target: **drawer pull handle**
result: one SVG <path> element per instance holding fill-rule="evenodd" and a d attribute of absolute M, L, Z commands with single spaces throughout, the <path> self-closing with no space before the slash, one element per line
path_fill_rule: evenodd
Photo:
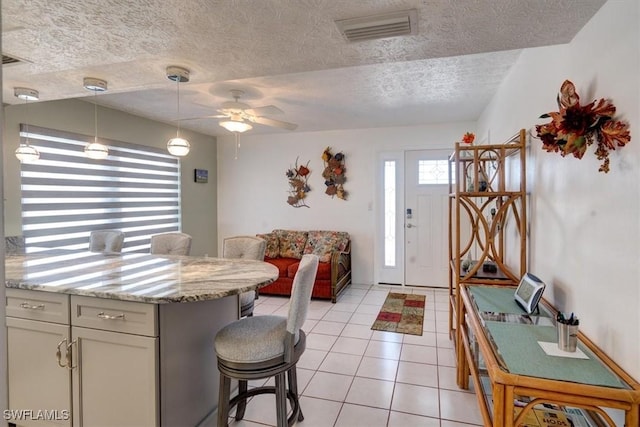
<path fill-rule="evenodd" d="M 24 302 L 20 304 L 20 306 L 21 308 L 31 310 L 43 310 L 45 309 L 45 305 L 43 304 L 35 305 L 31 305 L 31 304 L 27 302 Z"/>
<path fill-rule="evenodd" d="M 66 338 L 59 342 L 57 346 L 56 357 L 58 365 L 63 368 L 68 366 L 67 365 L 67 364 L 62 364 L 61 361 L 62 360 L 61 347 L 62 345 L 67 343 L 67 339 Z M 67 355 L 67 362 L 68 364 L 68 353 Z"/>
<path fill-rule="evenodd" d="M 105 312 L 101 312 L 97 314 L 97 317 L 104 320 L 125 320 L 125 314 L 114 315 L 110 315 L 103 313 Z"/>

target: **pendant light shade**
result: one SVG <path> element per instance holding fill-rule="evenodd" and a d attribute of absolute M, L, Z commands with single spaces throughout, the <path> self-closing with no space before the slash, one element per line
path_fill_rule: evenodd
<path fill-rule="evenodd" d="M 33 89 L 16 87 L 18 88 L 14 88 L 14 94 L 16 97 L 25 101 L 25 126 L 27 135 L 24 143 L 20 143 L 19 147 L 15 150 L 15 154 L 18 160 L 23 163 L 29 163 L 37 161 L 40 157 L 40 154 L 37 149 L 29 144 L 28 117 L 28 101 L 35 101 L 39 100 L 39 92 Z"/>
<path fill-rule="evenodd" d="M 40 157 L 40 153 L 32 146 L 28 144 L 23 144 L 21 143 L 19 147 L 15 150 L 15 154 L 18 159 L 23 163 L 31 163 L 37 161 Z"/>
<path fill-rule="evenodd" d="M 177 94 L 177 130 L 176 137 L 169 140 L 167 144 L 167 149 L 171 155 L 182 157 L 187 155 L 190 150 L 190 143 L 185 139 L 180 136 L 180 92 L 179 94 L 180 83 L 184 83 L 189 81 L 189 70 L 181 67 L 173 66 L 169 66 L 166 70 L 167 79 L 176 82 Z"/>
<path fill-rule="evenodd" d="M 94 141 L 86 145 L 84 149 L 85 155 L 90 158 L 98 160 L 107 158 L 109 153 L 107 146 L 98 142 L 98 122 L 96 96 L 98 92 L 103 92 L 107 90 L 107 82 L 103 80 L 95 78 L 84 78 L 83 84 L 84 88 L 94 92 Z"/>
<path fill-rule="evenodd" d="M 190 150 L 190 143 L 185 139 L 180 137 L 176 137 L 169 140 L 167 144 L 167 148 L 170 154 L 177 156 L 184 156 L 188 154 Z"/>
<path fill-rule="evenodd" d="M 107 146 L 95 141 L 85 146 L 84 151 L 86 156 L 92 159 L 104 159 L 108 156 L 109 152 Z"/>

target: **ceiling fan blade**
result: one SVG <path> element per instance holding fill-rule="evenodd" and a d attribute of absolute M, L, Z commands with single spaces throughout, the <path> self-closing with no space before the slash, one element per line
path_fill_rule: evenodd
<path fill-rule="evenodd" d="M 253 108 L 249 108 L 245 110 L 246 113 L 257 116 L 267 116 L 271 115 L 284 114 L 284 111 L 274 105 L 269 105 L 260 107 Z"/>
<path fill-rule="evenodd" d="M 252 121 L 259 124 L 280 128 L 290 130 L 295 130 L 299 125 L 295 124 L 282 121 L 272 119 L 264 117 L 257 116 L 252 118 L 251 122 Z"/>
<path fill-rule="evenodd" d="M 219 114 L 217 115 L 211 115 L 195 117 L 187 118 L 182 118 L 175 121 L 182 121 L 197 120 L 213 118 L 215 119 L 220 118 L 226 118 L 230 116 L 228 115 Z"/>

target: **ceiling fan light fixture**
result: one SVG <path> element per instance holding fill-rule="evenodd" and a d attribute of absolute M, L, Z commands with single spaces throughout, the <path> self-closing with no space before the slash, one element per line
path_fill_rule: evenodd
<path fill-rule="evenodd" d="M 247 131 L 253 128 L 250 124 L 243 121 L 236 120 L 230 119 L 232 120 L 227 120 L 219 122 L 219 125 L 231 132 L 242 133 Z"/>
<path fill-rule="evenodd" d="M 179 87 L 180 83 L 185 83 L 189 81 L 189 72 L 186 68 L 175 66 L 168 66 L 166 69 L 166 75 L 168 79 L 176 83 L 176 87 L 177 99 L 176 103 L 177 107 L 177 128 L 176 137 L 170 139 L 167 143 L 167 149 L 170 154 L 180 157 L 185 156 L 190 152 L 190 145 L 189 141 L 181 137 L 180 136 L 180 92 Z"/>
<path fill-rule="evenodd" d="M 184 156 L 188 154 L 190 150 L 190 143 L 185 139 L 180 137 L 176 137 L 169 140 L 167 144 L 167 149 L 169 153 L 175 156 Z"/>

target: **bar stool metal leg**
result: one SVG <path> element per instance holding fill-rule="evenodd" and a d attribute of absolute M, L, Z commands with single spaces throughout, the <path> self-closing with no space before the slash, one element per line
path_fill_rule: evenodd
<path fill-rule="evenodd" d="M 297 387 L 297 375 L 296 366 L 293 366 L 288 372 L 288 382 L 289 390 L 295 397 L 297 402 L 299 398 Z M 297 419 L 300 422 L 304 420 L 304 417 L 301 409 L 299 409 L 299 413 Z M 299 408 L 299 403 L 298 406 Z"/>
<path fill-rule="evenodd" d="M 283 372 L 275 375 L 276 401 L 277 427 L 284 427 L 288 426 L 286 401 L 287 401 L 286 393 L 287 393 L 285 385 L 285 373 Z"/>
<path fill-rule="evenodd" d="M 229 404 L 230 398 L 230 391 L 231 379 L 223 374 L 220 374 L 220 385 L 218 407 L 218 421 L 217 423 L 218 427 L 227 427 L 228 423 Z"/>
<path fill-rule="evenodd" d="M 247 400 L 248 399 L 244 398 L 239 401 L 237 407 L 235 419 L 238 421 L 242 420 L 244 417 L 246 408 Z M 247 380 L 239 380 L 238 391 L 238 396 L 245 394 L 247 391 Z"/>

